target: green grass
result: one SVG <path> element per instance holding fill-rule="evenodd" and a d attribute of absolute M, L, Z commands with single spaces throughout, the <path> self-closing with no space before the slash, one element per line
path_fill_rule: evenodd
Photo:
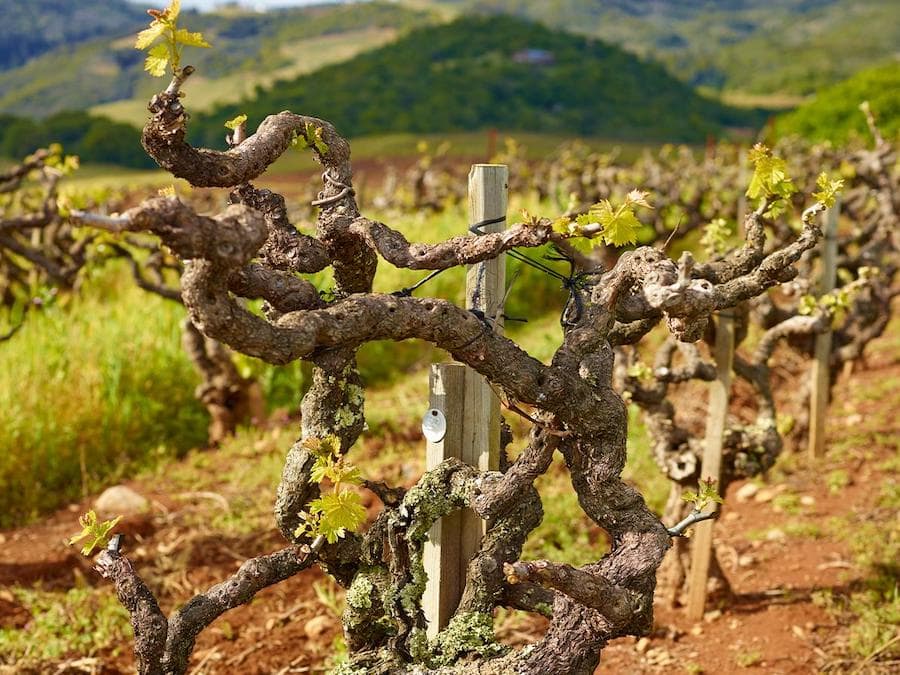
<path fill-rule="evenodd" d="M 825 609 L 841 623 L 848 626 L 848 646 L 851 654 L 867 663 L 900 658 L 900 642 L 897 638 L 900 620 L 900 526 L 897 522 L 895 507 L 887 517 L 876 522 L 859 522 L 853 517 L 835 519 L 829 524 L 834 536 L 843 536 L 849 541 L 855 564 L 865 571 L 864 580 L 848 593 L 839 593 L 827 588 L 814 594 L 813 601 Z"/>
<path fill-rule="evenodd" d="M 15 588 L 10 591 L 16 602 L 29 611 L 32 617 L 24 628 L 0 628 L 0 663 L 24 666 L 61 658 L 69 654 L 87 657 L 110 651 L 116 652 L 130 648 L 132 633 L 127 611 L 108 587 L 97 588 L 76 587 L 63 594 L 31 589 Z"/>
<path fill-rule="evenodd" d="M 91 283 L 84 297 L 73 299 L 68 306 L 53 306 L 28 320 L 20 332 L 0 347 L 0 458 L 0 525 L 9 526 L 82 496 L 82 489 L 92 490 L 124 476 L 136 466 L 164 457 L 171 457 L 203 443 L 207 421 L 203 409 L 192 395 L 197 378 L 180 345 L 181 306 L 143 293 L 109 273 Z"/>
<path fill-rule="evenodd" d="M 868 101 L 882 134 L 889 139 L 896 137 L 900 130 L 900 63 L 888 60 L 884 65 L 863 70 L 844 81 L 815 93 L 815 97 L 794 111 L 781 116 L 775 121 L 774 130 L 778 136 L 794 134 L 816 141 L 830 141 L 834 143 L 843 144 L 854 138 L 862 138 L 868 144 L 872 144 L 864 115 L 858 108 L 863 101 Z"/>

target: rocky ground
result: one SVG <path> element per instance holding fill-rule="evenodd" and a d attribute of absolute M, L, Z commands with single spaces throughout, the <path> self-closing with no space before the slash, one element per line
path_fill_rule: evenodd
<path fill-rule="evenodd" d="M 733 484 L 715 531 L 715 548 L 731 586 L 731 593 L 713 600 L 702 622 L 691 623 L 681 609 L 657 605 L 655 630 L 645 638 L 618 640 L 605 651 L 598 673 L 733 673 L 900 672 L 900 604 L 897 589 L 900 552 L 900 417 L 900 336 L 896 322 L 853 373 L 844 373 L 828 419 L 828 453 L 812 463 L 801 453 L 786 455 L 765 482 Z M 248 431 L 222 449 L 195 454 L 126 485 L 147 500 L 143 512 L 125 518 L 118 530 L 127 534 L 127 551 L 162 600 L 165 611 L 234 571 L 245 558 L 282 547 L 271 525 L 269 504 L 284 449 L 292 437 L 295 422 L 284 418 L 264 430 Z M 76 516 L 97 504 L 91 497 L 27 527 L 0 533 L 0 662 L 0 673 L 132 673 L 130 633 L 111 590 L 91 568 L 91 562 L 64 541 L 77 530 Z M 340 619 L 343 592 L 317 570 L 308 570 L 222 617 L 198 638 L 192 673 L 320 673 L 341 656 Z M 375 421 L 358 462 L 391 481 L 412 483 L 421 469 L 421 445 L 415 425 Z M 524 644 L 540 636 L 544 620 L 511 612 L 500 616 L 498 634 L 509 644 Z M 373 516 L 381 504 L 369 494 L 367 504 Z"/>

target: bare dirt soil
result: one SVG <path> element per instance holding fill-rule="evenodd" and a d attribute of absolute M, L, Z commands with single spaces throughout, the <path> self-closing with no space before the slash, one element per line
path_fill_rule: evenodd
<path fill-rule="evenodd" d="M 867 519 L 896 524 L 898 513 L 879 507 L 880 487 L 896 483 L 900 436 L 900 340 L 889 334 L 874 345 L 867 362 L 854 373 L 841 375 L 841 399 L 832 403 L 828 424 L 829 453 L 825 459 L 811 463 L 801 453 L 784 459 L 768 484 L 759 485 L 755 493 L 741 482 L 731 487 L 722 516 L 715 526 L 716 552 L 732 587 L 732 595 L 711 602 L 703 622 L 691 623 L 682 610 L 657 605 L 655 629 L 647 638 L 617 640 L 606 649 L 598 673 L 752 673 L 887 672 L 897 664 L 864 663 L 847 651 L 848 626 L 815 602 L 814 594 L 825 590 L 844 595 L 860 585 L 867 573 L 834 523 L 846 522 L 850 528 Z M 227 484 L 185 494 L 182 465 L 174 464 L 162 476 L 128 483 L 154 505 L 149 514 L 126 519 L 118 530 L 127 534 L 127 552 L 157 592 L 166 611 L 234 572 L 245 558 L 280 548 L 284 544 L 274 529 L 248 534 L 220 533 L 212 526 L 197 526 L 217 511 L 219 501 L 235 498 Z M 231 611 L 199 636 L 192 673 L 318 673 L 327 668 L 340 632 L 340 594 L 319 570 L 309 570 L 258 595 L 250 604 Z M 30 526 L 0 534 L 0 628 L 25 628 L 35 619 L 10 589 L 17 587 L 63 590 L 79 585 L 106 587 L 86 559 L 64 542 L 76 530 L 76 516 L 92 506 L 87 499 Z M 134 672 L 129 643 L 108 646 L 93 654 L 73 652 L 51 662 L 0 667 L 0 673 L 119 673 Z M 543 619 L 509 614 L 499 624 L 498 635 L 511 645 L 536 640 L 546 623 Z M 228 474 L 215 450 L 205 456 L 209 482 Z M 375 438 L 363 450 L 366 455 L 380 452 L 386 440 Z M 371 516 L 381 507 L 377 498 L 367 497 Z M 254 461 L 254 450 L 248 450 L 242 461 Z M 286 432 L 277 445 L 285 446 Z"/>

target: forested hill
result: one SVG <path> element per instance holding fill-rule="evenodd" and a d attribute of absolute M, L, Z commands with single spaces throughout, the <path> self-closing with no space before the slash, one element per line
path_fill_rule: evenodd
<path fill-rule="evenodd" d="M 209 13 L 182 11 L 182 26 L 201 32 L 213 44 L 213 49 L 192 49 L 187 56 L 203 75 L 194 81 L 194 107 L 237 100 L 243 95 L 250 95 L 256 86 L 269 84 L 278 78 L 293 77 L 331 63 L 340 62 L 364 50 L 383 45 L 412 26 L 439 19 L 435 13 L 407 8 L 390 1 L 296 7 L 262 12 L 240 7 L 224 7 Z M 140 10 L 129 24 L 103 19 L 108 8 L 113 19 L 122 3 L 102 3 L 79 0 L 0 0 L 0 27 L 6 34 L 2 49 L 14 49 L 6 43 L 29 40 L 31 34 L 43 35 L 35 26 L 52 25 L 72 20 L 73 31 L 59 43 L 47 43 L 45 52 L 18 67 L 0 68 L 0 112 L 42 118 L 64 109 L 86 109 L 134 124 L 141 124 L 146 114 L 146 102 L 158 85 L 143 69 L 144 55 L 133 47 L 135 34 L 150 21 L 148 16 Z M 90 7 L 91 16 L 97 17 L 96 34 L 75 31 L 83 22 L 75 7 Z M 169 0 L 154 0 L 146 5 L 164 7 Z M 6 23 L 7 7 L 14 8 L 12 22 Z M 35 7 L 46 5 L 38 17 Z M 48 29 L 48 37 L 59 32 Z"/>
<path fill-rule="evenodd" d="M 900 45 L 900 1 L 876 0 L 376 0 L 339 4 L 307 5 L 264 12 L 252 11 L 253 0 L 243 0 L 244 7 L 224 5 L 213 12 L 184 11 L 185 25 L 208 36 L 215 49 L 194 51 L 190 61 L 204 73 L 202 84 L 195 79 L 193 109 L 198 112 L 251 95 L 257 86 L 267 87 L 277 79 L 290 79 L 390 42 L 413 26 L 448 22 L 452 17 L 475 12 L 515 16 L 604 41 L 661 64 L 685 83 L 724 94 L 741 105 L 791 106 L 825 86 L 846 79 L 861 69 L 883 63 Z M 142 5 L 118 0 L 0 0 L 0 112 L 41 118 L 67 108 L 81 108 L 137 125 L 143 120 L 145 103 L 154 85 L 142 72 L 142 56 L 132 48 L 132 36 L 147 20 Z M 146 5 L 164 6 L 168 0 L 155 0 Z"/>
<path fill-rule="evenodd" d="M 864 117 L 859 108 L 860 102 L 867 101 L 883 135 L 888 138 L 896 138 L 900 132 L 900 61 L 896 60 L 882 66 L 864 70 L 843 82 L 818 92 L 814 99 L 790 113 L 784 115 L 775 122 L 775 132 L 779 135 L 797 134 L 817 141 L 829 141 L 841 145 L 854 135 L 872 142 Z"/>
<path fill-rule="evenodd" d="M 207 144 L 221 144 L 223 121 L 241 113 L 249 114 L 251 125 L 259 123 L 267 114 L 286 109 L 327 118 L 343 133 L 352 136 L 396 131 L 435 132 L 495 127 L 510 130 L 527 130 L 650 140 L 697 141 L 727 125 L 751 126 L 761 121 L 758 114 L 737 111 L 700 96 L 655 63 L 643 61 L 615 46 L 505 16 L 468 16 L 448 24 L 419 29 L 389 45 L 259 92 L 257 98 L 221 108 L 208 116 L 197 116 L 190 125 L 195 139 Z"/>
<path fill-rule="evenodd" d="M 875 65 L 897 52 L 900 41 L 900 3 L 896 0 L 399 0 L 410 5 L 438 7 L 446 11 L 504 13 L 541 21 L 551 26 L 604 39 L 640 55 L 652 56 L 686 82 L 731 92 L 755 94 L 809 95 L 823 86 L 843 80 L 862 68 Z"/>
<path fill-rule="evenodd" d="M 139 6 L 122 0 L 108 0 L 88 2 L 77 0 L 0 0 L 0 71 L 20 65 L 60 45 L 77 43 L 98 36 L 119 36 L 130 32 L 145 22 L 146 14 Z"/>

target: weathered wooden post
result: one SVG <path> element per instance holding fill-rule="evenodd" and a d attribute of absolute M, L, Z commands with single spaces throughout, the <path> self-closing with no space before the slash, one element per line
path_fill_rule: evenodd
<path fill-rule="evenodd" d="M 436 635 L 439 629 L 445 627 L 457 606 L 461 595 L 464 576 L 460 576 L 461 562 L 461 552 L 462 512 L 456 512 L 441 519 L 432 526 L 423 551 L 425 569 L 428 579 L 422 602 L 423 611 L 428 622 L 428 637 Z M 438 430 L 431 438 L 427 438 L 426 453 L 426 469 L 430 470 L 446 459 L 462 457 L 465 387 L 467 366 L 457 363 L 444 363 L 431 365 L 429 380 L 430 392 L 430 406 L 422 426 L 431 424 Z M 440 431 L 441 424 L 445 430 L 442 438 Z"/>
<path fill-rule="evenodd" d="M 500 438 L 500 401 L 484 377 L 467 367 L 465 394 L 465 415 L 463 427 L 463 461 L 482 470 L 497 470 L 499 466 Z M 468 190 L 469 198 L 469 222 L 483 233 L 502 231 L 506 226 L 508 179 L 508 166 L 493 164 L 476 164 L 470 169 Z M 466 309 L 481 311 L 497 333 L 503 331 L 502 303 L 505 291 L 505 256 L 501 256 L 468 267 L 466 281 Z M 470 510 L 465 510 L 462 519 L 462 571 L 478 550 L 486 524 Z"/>
<path fill-rule="evenodd" d="M 727 417 L 734 349 L 734 318 L 730 312 L 719 312 L 716 330 L 715 357 L 717 368 L 717 378 L 710 383 L 708 415 L 701 472 L 701 481 L 711 478 L 718 482 L 720 478 L 723 438 Z M 713 520 L 707 520 L 696 524 L 691 541 L 691 561 L 687 611 L 690 619 L 696 621 L 702 619 L 705 607 L 708 576 L 712 552 Z"/>
<path fill-rule="evenodd" d="M 460 364 L 440 364 L 432 366 L 430 381 L 431 389 L 431 408 L 425 417 L 439 411 L 445 418 L 446 432 L 441 441 L 427 443 L 426 471 L 449 457 L 456 457 L 482 470 L 497 470 L 499 466 L 500 436 L 500 402 L 486 380 L 474 370 Z M 424 552 L 425 571 L 428 577 L 423 603 L 429 636 L 433 636 L 446 625 L 458 605 L 463 590 L 467 564 L 478 550 L 486 524 L 470 509 L 443 519 L 432 528 Z M 478 234 L 504 230 L 507 206 L 508 168 L 504 165 L 477 164 L 473 166 L 469 175 L 469 223 L 477 227 Z M 482 313 L 496 331 L 503 331 L 502 303 L 505 287 L 505 256 L 469 266 L 467 271 L 466 308 Z"/>
<path fill-rule="evenodd" d="M 828 404 L 830 375 L 830 359 L 833 333 L 829 330 L 816 336 L 814 356 L 811 371 L 810 417 L 808 445 L 808 454 L 811 459 L 819 458 L 824 454 L 825 440 L 825 418 Z M 833 290 L 835 286 L 837 265 L 837 230 L 840 202 L 839 197 L 826 215 L 821 275 L 818 287 L 818 295 L 823 295 Z"/>

